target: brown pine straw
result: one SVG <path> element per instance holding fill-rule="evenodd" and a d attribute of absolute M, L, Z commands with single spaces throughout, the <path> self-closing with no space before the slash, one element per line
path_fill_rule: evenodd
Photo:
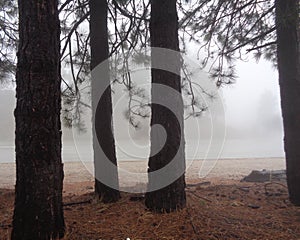
<path fill-rule="evenodd" d="M 152 213 L 146 209 L 143 201 L 130 201 L 131 194 L 122 193 L 122 199 L 117 203 L 105 205 L 96 201 L 85 203 L 94 197 L 91 189 L 84 195 L 76 193 L 77 183 L 73 186 L 75 194 L 64 196 L 64 203 L 76 203 L 83 202 L 83 204 L 75 204 L 64 207 L 66 226 L 66 234 L 64 239 L 78 240 L 111 239 L 133 240 L 144 239 L 165 239 L 169 240 L 194 239 L 214 240 L 219 239 L 286 239 L 293 240 L 300 239 L 300 209 L 290 204 L 288 200 L 287 189 L 279 184 L 270 183 L 266 185 L 262 183 L 257 184 L 234 181 L 228 182 L 224 181 L 202 186 L 195 186 L 187 189 L 187 207 L 177 212 L 166 214 Z M 12 190 L 0 190 L 0 239 L 9 239 L 11 228 L 14 195 Z M 250 206 L 259 206 L 255 209 Z M 266 194 L 266 188 L 268 193 L 273 194 Z"/>

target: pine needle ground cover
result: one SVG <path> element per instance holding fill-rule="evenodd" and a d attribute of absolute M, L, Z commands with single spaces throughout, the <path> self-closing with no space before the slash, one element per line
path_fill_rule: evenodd
<path fill-rule="evenodd" d="M 64 239 L 84 240 L 109 239 L 128 239 L 132 240 L 145 239 L 252 239 L 300 239 L 300 209 L 290 204 L 285 184 L 279 183 L 242 183 L 235 180 L 229 181 L 214 179 L 210 179 L 202 183 L 189 183 L 187 190 L 188 204 L 187 208 L 175 213 L 165 214 L 154 214 L 145 209 L 143 198 L 139 195 L 123 193 L 120 202 L 113 204 L 107 204 L 97 203 L 93 197 L 92 181 L 65 185 L 64 192 L 64 208 L 66 224 L 66 235 Z M 14 191 L 5 189 L 0 189 L 0 239 L 9 239 L 12 219 Z"/>

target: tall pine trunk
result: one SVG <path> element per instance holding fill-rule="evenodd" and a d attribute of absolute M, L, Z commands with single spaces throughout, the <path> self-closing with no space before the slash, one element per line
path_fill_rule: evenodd
<path fill-rule="evenodd" d="M 16 91 L 17 103 L 15 111 L 16 133 L 15 137 L 17 178 L 16 183 L 12 239 L 56 239 L 63 236 L 65 227 L 63 214 L 62 201 L 63 175 L 63 165 L 61 159 L 61 125 L 60 120 L 61 100 L 60 53 L 60 28 L 58 14 L 58 0 L 19 0 L 19 37 L 18 58 L 16 78 Z"/>
<path fill-rule="evenodd" d="M 90 35 L 91 57 L 91 70 L 95 69 L 97 65 L 102 64 L 101 70 L 102 68 L 101 74 L 97 74 L 97 71 L 92 72 L 92 100 L 97 99 L 96 95 L 104 92 L 101 97 L 99 102 L 92 102 L 93 108 L 93 126 L 95 126 L 93 139 L 94 145 L 95 186 L 95 193 L 104 203 L 117 201 L 120 197 L 118 181 L 118 174 L 117 169 L 110 166 L 103 160 L 106 158 L 116 166 L 117 164 L 112 122 L 112 102 L 109 72 L 109 66 L 108 61 L 104 62 L 103 61 L 108 60 L 109 52 L 107 22 L 107 13 L 108 9 L 107 0 L 89 0 L 90 10 Z M 108 186 L 100 180 L 104 178 L 104 179 L 112 184 Z M 97 148 L 99 142 L 101 149 Z M 106 89 L 98 89 L 98 87 Z M 114 188 L 110 186 L 115 186 Z"/>
<path fill-rule="evenodd" d="M 181 94 L 181 79 L 180 75 L 181 65 L 181 61 L 180 54 L 171 54 L 171 59 L 168 54 L 161 56 L 161 51 L 152 50 L 151 56 L 152 70 L 151 68 L 152 80 L 152 106 L 151 129 L 151 155 L 149 159 L 148 168 L 149 175 L 148 191 L 163 183 L 159 178 L 152 176 L 151 173 L 164 167 L 173 160 L 176 165 L 174 171 L 163 173 L 166 177 L 171 179 L 178 171 L 183 173 L 179 177 L 174 179 L 174 182 L 160 189 L 146 193 L 146 207 L 157 212 L 170 212 L 185 207 L 186 203 L 185 186 L 185 178 L 184 174 L 185 166 L 184 140 L 183 123 L 183 104 Z M 176 4 L 176 0 L 151 0 L 151 7 L 150 33 L 151 41 L 151 47 L 164 48 L 176 51 L 179 51 L 178 29 L 178 20 Z M 161 94 L 160 89 L 153 88 L 157 83 L 169 87 L 178 92 L 177 97 L 170 99 L 170 95 L 164 96 Z M 165 144 L 159 153 L 155 153 L 162 138 L 161 131 L 153 126 L 157 124 L 160 125 L 165 129 L 167 135 Z M 167 62 L 166 64 L 173 69 L 173 72 L 153 68 L 161 61 L 160 57 L 164 58 L 163 63 Z M 168 105 L 171 102 L 175 102 L 176 109 L 168 109 L 168 106 L 162 106 L 157 102 L 164 102 Z"/>
<path fill-rule="evenodd" d="M 281 104 L 284 127 L 284 145 L 286 158 L 287 176 L 287 180 L 290 199 L 295 205 L 300 205 L 300 124 L 300 49 L 299 45 L 300 41 L 299 26 L 300 28 L 299 13 L 299 0 L 276 0 L 276 13 L 277 35 L 277 51 L 278 59 L 279 79 L 281 98 Z"/>

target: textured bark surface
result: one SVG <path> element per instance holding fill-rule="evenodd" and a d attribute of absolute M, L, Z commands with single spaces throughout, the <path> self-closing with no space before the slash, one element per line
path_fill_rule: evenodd
<path fill-rule="evenodd" d="M 63 236 L 65 229 L 62 204 L 63 170 L 61 158 L 61 134 L 60 111 L 61 107 L 60 76 L 60 29 L 58 15 L 58 0 L 19 0 L 19 43 L 16 82 L 16 89 L 17 105 L 15 110 L 16 130 L 15 140 L 16 150 L 16 161 L 17 173 L 15 205 L 13 221 L 12 239 L 56 239 Z"/>
<path fill-rule="evenodd" d="M 167 136 L 165 144 L 159 153 L 155 154 L 158 134 L 155 130 L 151 129 L 151 155 L 149 159 L 148 172 L 151 172 L 160 169 L 168 164 L 178 153 L 179 159 L 176 170 L 185 170 L 185 164 L 183 122 L 183 106 L 181 94 L 179 94 L 180 98 L 170 100 L 176 102 L 177 106 L 176 113 L 172 112 L 166 107 L 156 104 L 152 104 L 152 109 L 151 126 L 158 124 L 165 129 Z M 176 5 L 176 0 L 151 0 L 151 19 L 150 23 L 151 47 L 159 47 L 179 51 L 178 30 L 178 19 Z M 185 177 L 183 173 L 179 178 L 169 185 L 163 188 L 146 194 L 146 206 L 150 209 L 157 212 L 170 212 L 185 207 L 186 203 L 185 186 Z M 181 93 L 181 80 L 180 76 L 181 62 L 179 53 L 177 56 L 169 59 L 171 67 L 175 70 L 175 74 L 170 72 L 153 68 L 151 71 L 152 77 L 152 83 L 163 84 Z M 156 102 L 169 96 L 163 96 L 152 90 L 152 102 Z M 159 185 L 158 179 L 149 175 L 149 186 Z M 152 50 L 151 62 L 154 66 L 154 61 L 158 60 Z M 175 172 L 168 172 L 169 175 L 175 174 Z M 181 147 L 179 147 L 181 140 L 182 143 Z M 165 99 L 165 102 L 171 101 Z M 180 117 L 177 119 L 176 115 Z"/>
<path fill-rule="evenodd" d="M 299 45 L 300 41 L 299 26 L 299 0 L 276 0 L 276 22 L 278 27 L 277 30 L 277 48 L 280 90 L 281 96 L 281 104 L 284 127 L 284 147 L 286 156 L 287 176 L 288 189 L 291 202 L 299 206 L 300 204 L 300 124 L 300 49 Z"/>
<path fill-rule="evenodd" d="M 113 133 L 112 118 L 112 101 L 109 74 L 109 66 L 106 61 L 104 68 L 105 71 L 99 76 L 92 74 L 92 81 L 103 81 L 100 85 L 106 87 L 106 88 L 100 99 L 99 103 L 92 102 L 93 105 L 97 104 L 95 113 L 94 113 L 96 137 L 94 135 L 94 142 L 98 141 L 106 157 L 116 166 L 117 164 L 115 148 L 115 142 Z M 99 64 L 108 59 L 109 55 L 107 20 L 107 0 L 89 0 L 90 8 L 90 30 L 91 62 L 91 68 L 92 70 Z M 104 156 L 94 151 L 95 175 L 96 176 L 95 183 L 95 192 L 103 202 L 116 202 L 120 197 L 119 191 L 103 184 L 96 175 L 106 175 L 106 179 L 118 186 L 118 174 L 117 170 L 109 167 L 102 163 Z M 102 90 L 93 89 L 91 94 L 98 94 Z M 96 84 L 92 84 L 94 87 Z"/>

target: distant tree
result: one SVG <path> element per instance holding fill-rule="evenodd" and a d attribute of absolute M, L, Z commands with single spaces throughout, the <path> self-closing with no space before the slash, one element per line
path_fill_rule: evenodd
<path fill-rule="evenodd" d="M 101 97 L 99 102 L 92 102 L 94 112 L 93 113 L 93 125 L 95 128 L 95 135 L 93 137 L 94 145 L 99 143 L 104 153 L 99 153 L 98 151 L 94 151 L 95 181 L 95 192 L 103 202 L 115 202 L 120 198 L 120 194 L 118 190 L 105 185 L 98 179 L 104 176 L 112 182 L 114 182 L 118 187 L 118 173 L 116 169 L 108 167 L 105 168 L 103 161 L 106 156 L 116 167 L 117 163 L 115 148 L 115 142 L 113 133 L 112 114 L 112 104 L 109 68 L 109 64 L 108 60 L 109 56 L 108 33 L 107 26 L 107 11 L 108 9 L 107 0 L 90 0 L 89 4 L 90 8 L 90 36 L 91 58 L 91 70 L 98 66 L 96 65 L 102 64 L 104 70 L 101 76 L 92 73 L 92 101 L 99 92 L 104 92 Z M 96 81 L 103 81 L 100 85 L 107 89 L 97 89 L 97 85 Z"/>
<path fill-rule="evenodd" d="M 165 173 L 174 177 L 177 171 L 183 171 L 182 175 L 169 185 L 158 190 L 146 193 L 146 206 L 153 211 L 162 212 L 170 212 L 185 207 L 186 203 L 185 184 L 185 174 L 184 176 L 185 165 L 183 115 L 183 103 L 182 98 L 169 99 L 169 102 L 175 101 L 177 108 L 173 110 L 159 104 L 154 104 L 169 96 L 164 96 L 152 89 L 152 101 L 151 108 L 152 112 L 151 119 L 151 127 L 157 124 L 162 126 L 165 130 L 167 135 L 165 144 L 159 153 L 155 153 L 158 148 L 158 140 L 161 136 L 157 129 L 151 128 L 151 154 L 148 165 L 149 179 L 149 190 L 153 186 L 159 186 L 159 178 L 151 177 L 151 173 L 164 167 L 174 159 L 177 153 L 176 160 L 177 167 L 176 171 Z M 181 57 L 179 51 L 178 28 L 178 20 L 176 4 L 177 0 L 151 0 L 151 7 L 150 34 L 151 43 L 151 47 L 156 47 L 170 49 L 178 52 L 178 55 L 174 55 L 172 59 L 168 58 L 169 64 L 173 66 L 175 72 L 173 73 L 163 70 L 151 68 L 152 84 L 160 84 L 171 88 L 178 92 L 181 97 L 181 79 L 180 75 L 181 65 Z M 151 59 L 152 67 L 159 60 L 155 53 L 152 50 Z"/>
<path fill-rule="evenodd" d="M 277 37 L 277 53 L 281 99 L 281 104 L 284 127 L 284 147 L 286 156 L 287 180 L 290 200 L 294 204 L 300 206 L 300 142 L 300 35 L 299 0 L 276 0 L 276 15 Z"/>
<path fill-rule="evenodd" d="M 19 36 L 18 57 L 16 79 L 16 91 L 17 103 L 15 111 L 16 133 L 15 139 L 16 151 L 16 174 L 15 205 L 13 221 L 12 239 L 55 239 L 63 237 L 65 228 L 62 204 L 63 172 L 63 165 L 61 159 L 61 125 L 60 121 L 61 99 L 60 54 L 60 27 L 58 15 L 58 0 L 19 0 Z"/>

